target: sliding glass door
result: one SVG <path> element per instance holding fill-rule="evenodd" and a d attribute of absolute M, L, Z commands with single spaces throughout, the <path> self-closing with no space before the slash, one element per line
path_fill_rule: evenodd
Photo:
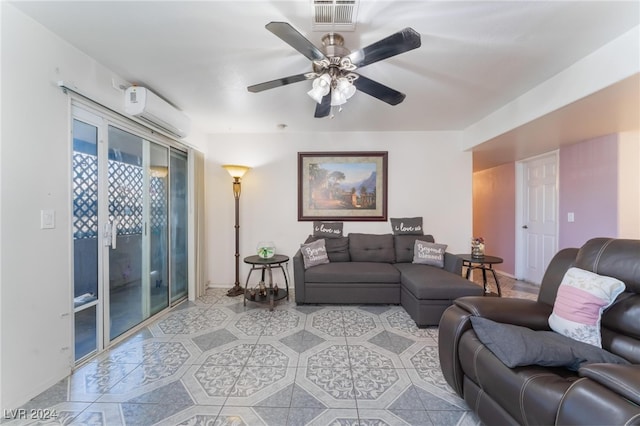
<path fill-rule="evenodd" d="M 187 157 L 185 153 L 141 136 L 135 130 L 78 107 L 73 107 L 73 177 L 75 356 L 76 362 L 106 347 L 112 341 L 170 305 L 186 296 L 187 282 Z"/>
<path fill-rule="evenodd" d="M 169 303 L 167 233 L 168 221 L 168 148 L 149 141 L 109 124 L 108 129 L 108 153 L 109 223 L 111 235 L 109 257 L 109 288 L 110 338 L 114 339 L 154 314 L 167 307 Z"/>

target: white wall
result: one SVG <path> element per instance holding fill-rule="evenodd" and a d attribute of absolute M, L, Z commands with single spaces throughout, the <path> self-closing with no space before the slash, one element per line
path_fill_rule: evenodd
<path fill-rule="evenodd" d="M 243 257 L 255 254 L 256 243 L 263 240 L 275 242 L 278 252 L 292 256 L 312 230 L 311 222 L 297 222 L 297 153 L 309 151 L 389 151 L 388 204 L 389 217 L 422 216 L 426 233 L 432 233 L 438 242 L 449 244 L 451 253 L 468 251 L 472 220 L 471 209 L 471 153 L 461 151 L 460 132 L 338 133 L 282 133 L 276 134 L 223 134 L 211 136 L 207 152 L 206 167 L 208 231 L 208 277 L 212 286 L 231 286 L 235 280 L 234 257 L 235 244 L 234 227 L 234 201 L 232 193 L 232 179 L 220 165 L 228 163 L 246 165 L 252 167 L 242 180 L 242 193 L 240 201 L 240 281 L 243 286 L 249 267 L 242 262 Z M 383 222 L 344 222 L 344 232 L 391 233 L 389 221 Z"/>
<path fill-rule="evenodd" d="M 69 98 L 55 85 L 58 80 L 72 81 L 82 91 L 111 108 L 121 110 L 124 95 L 111 87 L 111 77 L 119 77 L 63 41 L 5 2 L 0 2 L 2 35 L 1 120 L 2 155 L 0 159 L 0 191 L 2 199 L 0 206 L 0 250 L 2 254 L 0 298 L 0 409 L 16 408 L 68 375 L 72 366 L 72 291 L 70 204 L 70 161 Z M 54 209 L 56 217 L 56 229 L 40 230 L 40 209 Z M 202 138 L 190 138 L 189 142 L 198 145 Z"/>
<path fill-rule="evenodd" d="M 464 131 L 463 149 L 468 149 L 548 114 L 611 85 L 640 72 L 640 52 L 637 47 L 640 36 L 640 27 L 637 26 L 588 55 L 569 67 L 470 126 Z"/>

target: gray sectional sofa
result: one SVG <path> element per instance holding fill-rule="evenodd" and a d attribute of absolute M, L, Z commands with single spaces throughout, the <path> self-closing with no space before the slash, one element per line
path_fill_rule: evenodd
<path fill-rule="evenodd" d="M 437 325 L 443 312 L 460 296 L 483 295 L 483 288 L 462 277 L 462 260 L 451 253 L 444 253 L 444 264 L 442 268 L 435 266 L 413 263 L 415 240 L 434 242 L 432 235 L 405 235 L 352 233 L 347 236 L 336 238 L 324 238 L 329 263 L 312 266 L 306 269 L 302 253 L 299 249 L 293 257 L 296 304 L 303 304 L 401 304 L 419 327 Z M 310 236 L 306 243 L 322 238 Z"/>

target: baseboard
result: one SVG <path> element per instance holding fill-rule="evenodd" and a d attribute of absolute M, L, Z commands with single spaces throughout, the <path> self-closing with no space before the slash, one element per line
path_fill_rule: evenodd
<path fill-rule="evenodd" d="M 211 283 L 210 282 L 206 288 L 217 289 L 229 289 L 233 287 L 235 286 L 232 284 L 223 284 L 215 283 L 217 284 Z"/>
<path fill-rule="evenodd" d="M 509 273 L 507 273 L 501 270 L 496 268 L 496 273 L 498 273 L 499 274 L 515 280 L 519 280 L 515 276 Z"/>

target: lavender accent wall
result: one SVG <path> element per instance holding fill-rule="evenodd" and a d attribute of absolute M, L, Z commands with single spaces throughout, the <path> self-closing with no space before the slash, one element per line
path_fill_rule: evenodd
<path fill-rule="evenodd" d="M 559 186 L 559 249 L 570 247 L 580 247 L 589 239 L 595 237 L 616 237 L 618 232 L 618 134 L 612 134 L 566 146 L 560 147 Z M 574 222 L 568 222 L 568 216 L 570 212 L 574 213 Z"/>
<path fill-rule="evenodd" d="M 498 256 L 504 259 L 504 263 L 496 265 L 496 269 L 511 275 L 515 275 L 515 219 L 516 215 L 515 166 L 514 162 L 474 173 L 473 178 L 473 237 L 483 236 L 486 242 L 485 246 L 486 254 Z"/>

